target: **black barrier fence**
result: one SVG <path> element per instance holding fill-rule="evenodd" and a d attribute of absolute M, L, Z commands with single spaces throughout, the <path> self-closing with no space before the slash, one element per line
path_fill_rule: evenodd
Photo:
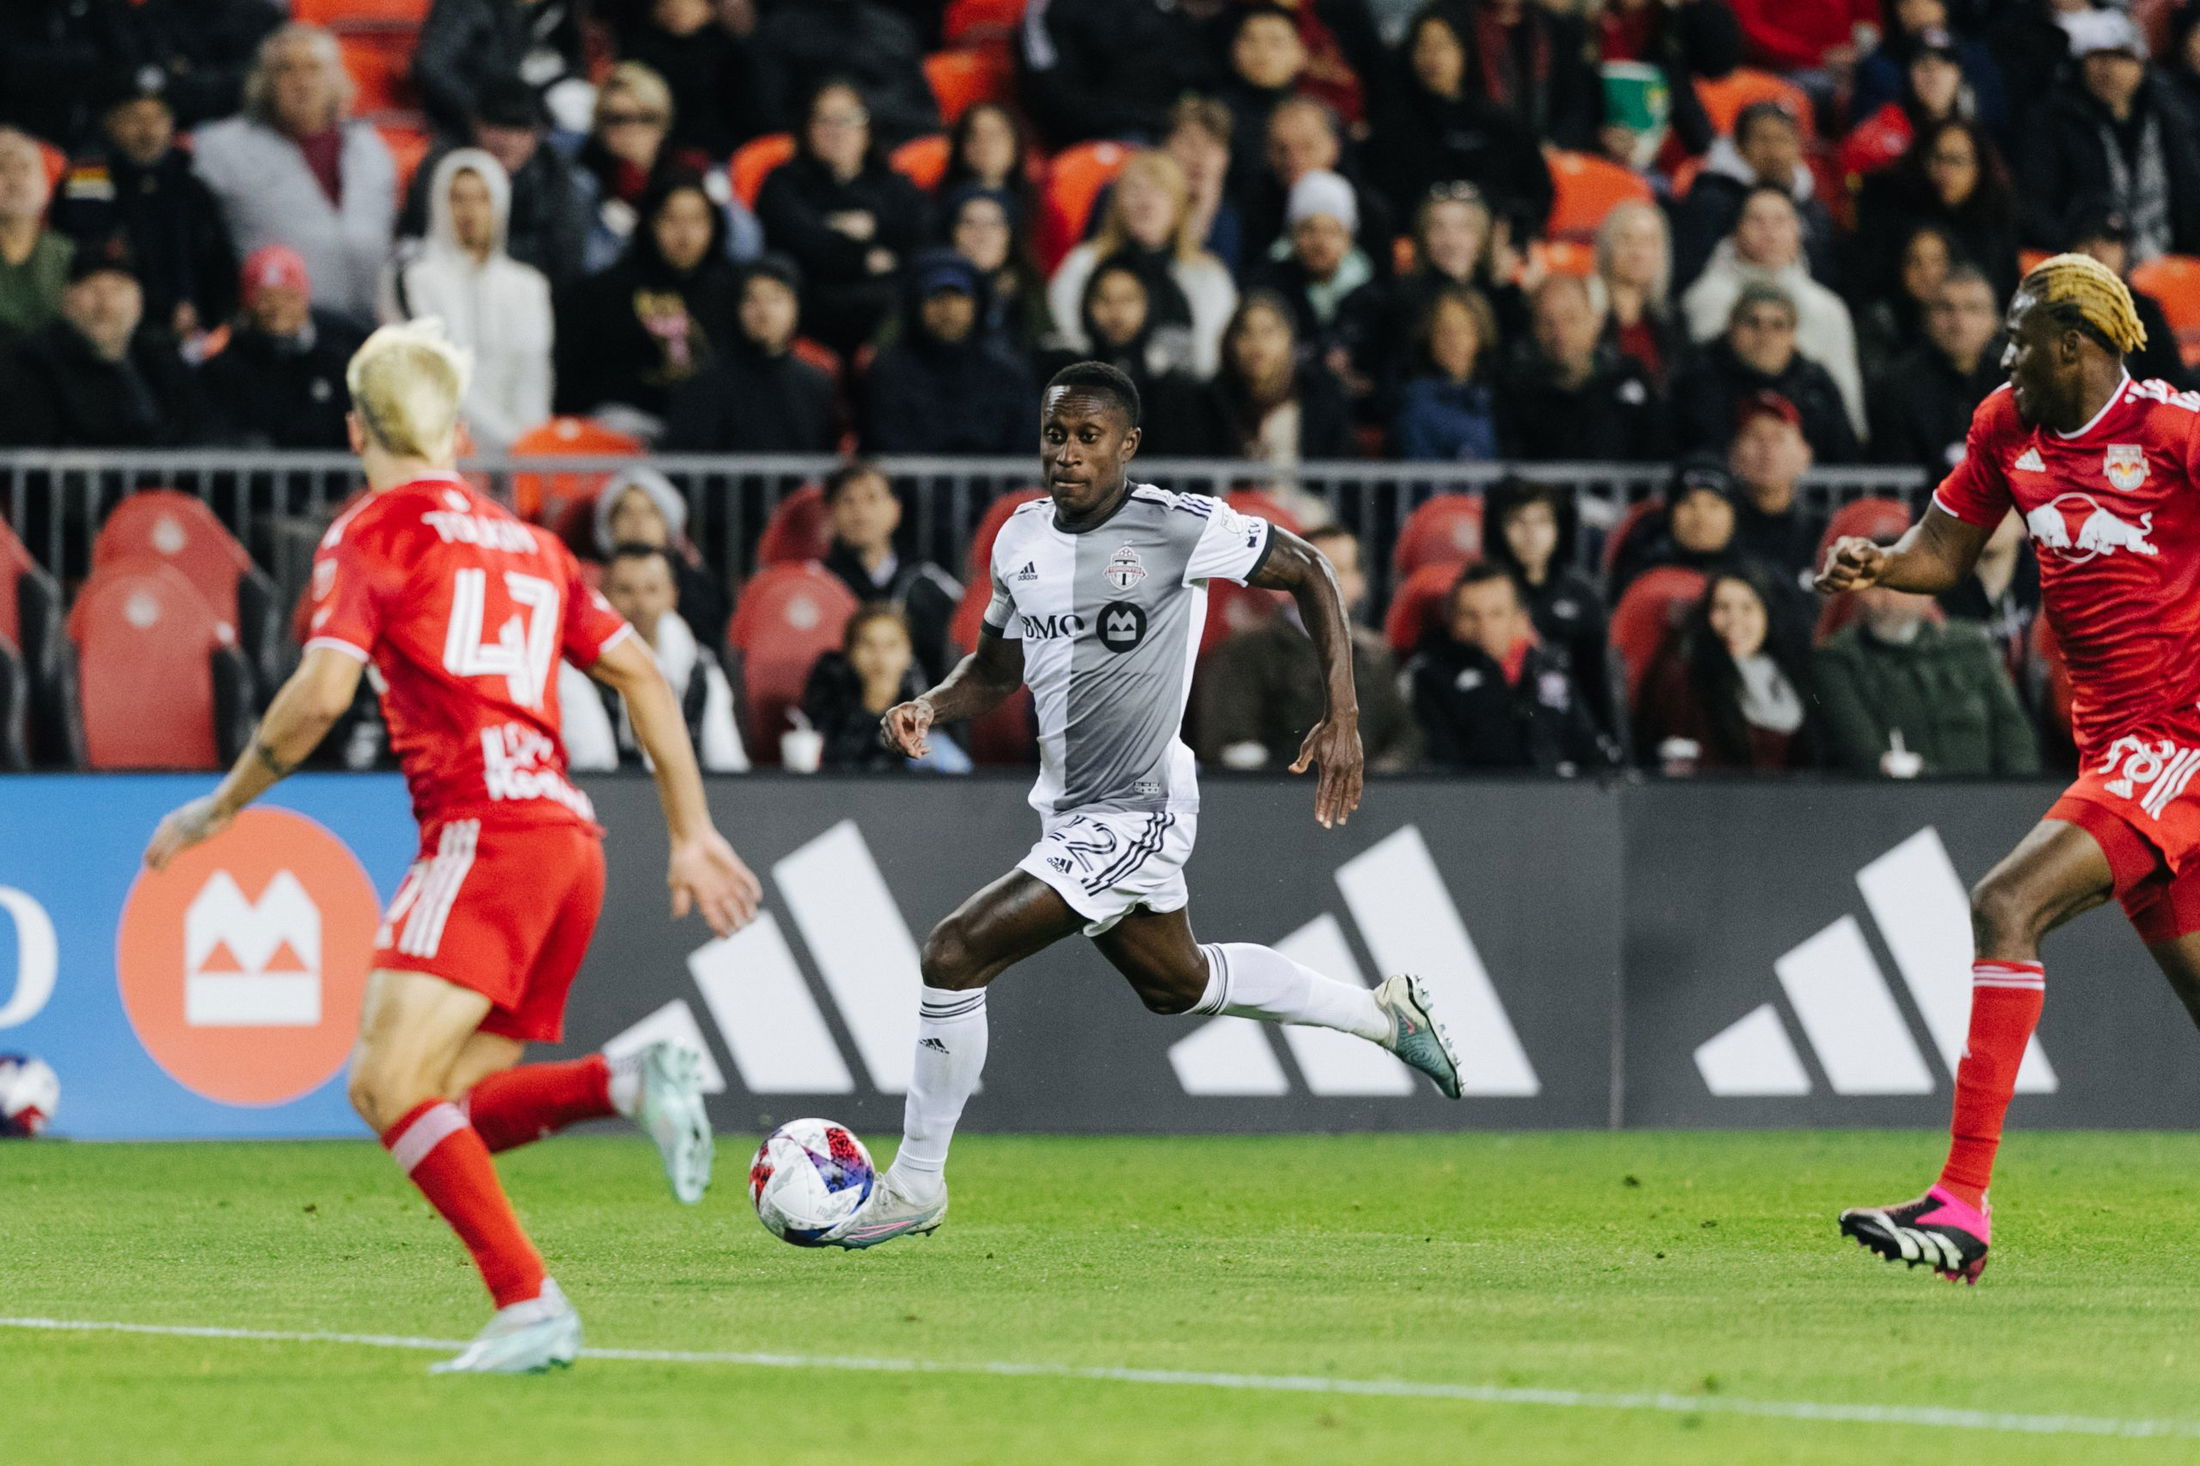
<path fill-rule="evenodd" d="M 1941 1126 L 1969 1005 L 1967 890 L 2052 802 L 2053 785 L 1722 783 L 1650 786 L 1408 780 L 1377 782 L 1349 826 L 1325 832 L 1313 824 L 1308 782 L 1211 779 L 1188 874 L 1200 938 L 1273 944 L 1329 975 L 1364 980 L 1415 969 L 1438 987 L 1467 1056 L 1469 1097 L 1455 1105 L 1357 1039 L 1242 1020 L 1151 1016 L 1088 943 L 1072 939 L 1020 966 L 994 985 L 990 1061 L 967 1127 L 993 1131 L 1190 1132 L 1546 1127 Z M 991 777 L 950 783 L 786 778 L 714 783 L 713 807 L 766 886 L 765 916 L 727 942 L 663 920 L 662 826 L 646 781 L 608 778 L 587 785 L 610 836 L 608 912 L 573 998 L 568 1051 L 678 1036 L 708 1052 L 716 1122 L 739 1131 L 814 1112 L 889 1134 L 897 1125 L 914 1042 L 918 952 L 928 927 L 1023 856 L 1038 833 L 1021 784 Z M 2112 910 L 2085 917 L 2049 940 L 2047 1015 L 2021 1076 L 2013 1123 L 2075 1127 L 2180 1127 L 2200 1123 L 2200 1040 L 2132 932 Z"/>

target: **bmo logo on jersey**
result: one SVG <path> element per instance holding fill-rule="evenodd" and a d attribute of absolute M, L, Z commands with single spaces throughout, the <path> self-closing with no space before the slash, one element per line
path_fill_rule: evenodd
<path fill-rule="evenodd" d="M 2101 555 L 2125 551 L 2148 557 L 2160 553 L 2151 540 L 2153 511 L 2142 513 L 2135 524 L 2125 520 L 2100 504 L 2092 495 L 2081 492 L 2066 492 L 2032 509 L 2025 517 L 2027 531 L 2036 545 L 2071 563 L 2085 563 Z"/>
<path fill-rule="evenodd" d="M 1100 642 L 1108 651 L 1119 654 L 1131 651 L 1143 641 L 1148 623 L 1145 611 L 1135 603 L 1127 602 L 1112 602 L 1101 609 L 1097 631 Z"/>

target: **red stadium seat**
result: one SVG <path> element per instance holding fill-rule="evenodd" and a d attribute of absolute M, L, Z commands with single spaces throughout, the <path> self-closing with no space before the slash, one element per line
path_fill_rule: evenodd
<path fill-rule="evenodd" d="M 1120 142 L 1104 141 L 1078 144 L 1057 154 L 1051 165 L 1043 196 L 1040 226 L 1036 234 L 1041 267 L 1050 274 L 1068 252 L 1082 239 L 1096 198 L 1128 162 L 1133 150 Z"/>
<path fill-rule="evenodd" d="M 1443 564 L 1455 569 L 1482 556 L 1484 533 L 1484 502 L 1479 495 L 1460 493 L 1437 494 L 1414 509 L 1403 525 L 1394 551 L 1393 566 L 1399 577 L 1409 576 L 1424 565 Z"/>
<path fill-rule="evenodd" d="M 989 569 L 993 545 L 1007 519 L 1023 504 L 1045 497 L 1044 491 L 1029 488 L 1004 494 L 989 504 L 969 543 L 964 584 L 983 587 L 989 582 Z M 974 645 L 974 641 L 960 643 L 966 647 Z"/>
<path fill-rule="evenodd" d="M 1807 92 L 1774 73 L 1738 67 L 1723 78 L 1698 78 L 1693 82 L 1698 98 L 1714 128 L 1721 134 L 1730 134 L 1742 109 L 1758 101 L 1776 101 L 1785 106 L 1798 123 L 1807 149 L 1816 137 L 1813 109 Z"/>
<path fill-rule="evenodd" d="M 2171 328 L 2176 334 L 2184 361 L 2189 366 L 2200 362 L 2200 258 L 2186 255 L 2164 255 L 2136 267 L 2131 273 L 2130 282 L 2133 287 L 2157 299 Z"/>
<path fill-rule="evenodd" d="M 512 457 L 595 457 L 639 455 L 643 446 L 639 440 L 581 417 L 559 416 L 522 433 L 509 449 Z M 513 474 L 512 487 L 515 512 L 524 519 L 553 524 L 571 503 L 592 500 L 608 475 L 601 473 Z"/>
<path fill-rule="evenodd" d="M 768 519 L 759 541 L 756 558 L 760 567 L 787 564 L 800 564 L 821 560 L 830 546 L 829 517 L 823 489 L 815 484 L 806 484 L 783 498 Z"/>
<path fill-rule="evenodd" d="M 298 21 L 332 27 L 377 25 L 418 27 L 426 19 L 432 0 L 292 0 L 292 17 Z"/>
<path fill-rule="evenodd" d="M 1629 705 L 1636 699 L 1643 679 L 1674 630 L 1705 591 L 1709 578 L 1701 571 L 1664 565 L 1646 572 L 1627 587 L 1614 610 L 1610 625 L 1610 643 L 1623 662 Z"/>
<path fill-rule="evenodd" d="M 1225 504 L 1239 513 L 1264 519 L 1294 534 L 1304 534 L 1304 529 L 1296 514 L 1280 500 L 1266 491 L 1257 489 L 1242 489 L 1229 492 L 1223 496 Z"/>
<path fill-rule="evenodd" d="M 1545 154 L 1554 185 L 1554 200 L 1546 231 L 1553 238 L 1589 244 L 1606 215 L 1620 203 L 1634 201 L 1655 203 L 1655 195 L 1649 184 L 1636 173 L 1615 163 L 1584 153 L 1549 148 Z"/>
<path fill-rule="evenodd" d="M 236 664 L 233 625 L 217 614 L 175 566 L 157 559 L 127 557 L 99 567 L 81 591 L 66 624 L 77 653 L 81 707 L 89 767 L 96 769 L 213 769 L 221 765 L 242 700 L 233 681 L 228 686 L 218 663 Z"/>
<path fill-rule="evenodd" d="M 728 167 L 731 186 L 744 205 L 752 209 L 769 174 L 794 156 L 796 145 L 791 133 L 763 135 L 741 145 L 732 155 Z"/>
<path fill-rule="evenodd" d="M 943 133 L 917 137 L 895 149 L 888 158 L 892 169 L 926 192 L 930 192 L 937 188 L 948 166 L 951 143 Z"/>
<path fill-rule="evenodd" d="M 417 35 L 402 28 L 340 31 L 337 38 L 344 65 L 356 87 L 354 110 L 360 113 L 411 111 L 417 106 L 417 92 L 410 76 Z"/>
<path fill-rule="evenodd" d="M 391 154 L 397 170 L 397 194 L 400 199 L 406 196 L 417 171 L 432 146 L 432 139 L 424 128 L 409 124 L 388 123 L 376 125 L 378 132 Z"/>
<path fill-rule="evenodd" d="M 127 496 L 115 506 L 93 541 L 93 568 L 124 560 L 147 559 L 166 561 L 188 580 L 215 614 L 234 628 L 235 640 L 252 671 L 268 678 L 276 671 L 280 631 L 274 585 L 254 564 L 249 554 L 200 498 L 173 490 L 144 490 Z"/>
<path fill-rule="evenodd" d="M 799 705 L 810 671 L 821 654 L 839 647 L 844 627 L 859 606 L 854 596 L 838 578 L 814 564 L 780 564 L 761 569 L 742 590 L 728 633 L 729 645 L 740 654 L 750 718 L 748 746 L 758 763 L 778 763 L 780 737 L 790 726 L 788 712 Z"/>
<path fill-rule="evenodd" d="M 1439 625 L 1445 614 L 1447 598 L 1463 566 L 1436 562 L 1422 565 L 1402 580 L 1394 592 L 1384 624 L 1385 640 L 1400 659 L 1412 654 L 1425 636 Z"/>
<path fill-rule="evenodd" d="M 981 102 L 1013 103 L 1016 80 L 1012 53 L 1004 47 L 941 51 L 924 57 L 923 70 L 944 121 L 952 126 L 967 109 Z"/>
<path fill-rule="evenodd" d="M 986 40 L 1005 40 L 1012 36 L 1022 19 L 1029 0 L 949 0 L 943 20 L 943 37 L 949 44 L 965 46 Z"/>

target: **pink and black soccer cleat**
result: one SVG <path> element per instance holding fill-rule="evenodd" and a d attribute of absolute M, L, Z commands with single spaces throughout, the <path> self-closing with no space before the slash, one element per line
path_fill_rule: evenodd
<path fill-rule="evenodd" d="M 1937 1184 L 1916 1200 L 1885 1208 L 1854 1208 L 1843 1211 L 1838 1218 L 1841 1232 L 1887 1261 L 1901 1261 L 1910 1267 L 1925 1265 L 1944 1278 L 1976 1285 L 1987 1261 L 1990 1244 L 1990 1206 L 1982 1209 L 1970 1206 Z"/>

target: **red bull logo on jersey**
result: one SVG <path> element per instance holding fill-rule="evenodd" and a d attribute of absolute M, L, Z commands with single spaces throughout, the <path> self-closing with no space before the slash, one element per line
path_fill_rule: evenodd
<path fill-rule="evenodd" d="M 2105 450 L 2103 471 L 2111 485 L 2121 492 L 2132 492 L 2144 483 L 2148 475 L 2148 466 L 2144 448 L 2135 444 L 2111 444 Z"/>
<path fill-rule="evenodd" d="M 2085 563 L 2101 555 L 2125 551 L 2150 557 L 2160 552 L 2151 541 L 2153 511 L 2141 514 L 2136 524 L 2122 519 L 2086 493 L 2068 492 L 2032 509 L 2025 517 L 2028 534 L 2042 552 L 2053 550 L 2060 558 L 2073 563 Z M 2144 478 L 2145 466 L 2142 458 L 2134 485 Z"/>

